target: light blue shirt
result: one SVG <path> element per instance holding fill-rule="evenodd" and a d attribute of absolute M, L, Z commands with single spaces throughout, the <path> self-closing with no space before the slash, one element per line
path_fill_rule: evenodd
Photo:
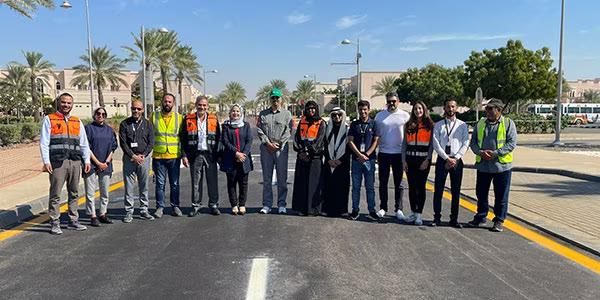
<path fill-rule="evenodd" d="M 40 150 L 43 164 L 50 164 L 49 146 L 50 140 L 51 125 L 49 117 L 45 116 L 43 121 L 42 128 L 40 134 Z M 80 146 L 85 164 L 90 164 L 90 151 L 85 129 L 84 125 L 80 119 L 80 135 L 79 133 Z M 65 121 L 69 122 L 68 121 L 69 115 L 65 115 Z"/>

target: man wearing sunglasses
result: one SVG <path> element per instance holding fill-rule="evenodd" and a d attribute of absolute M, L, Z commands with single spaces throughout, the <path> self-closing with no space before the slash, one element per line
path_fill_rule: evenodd
<path fill-rule="evenodd" d="M 282 107 L 282 92 L 277 88 L 273 88 L 271 92 L 271 107 L 260 112 L 257 122 L 257 128 L 258 136 L 261 142 L 260 149 L 260 153 L 263 178 L 263 207 L 260 211 L 261 215 L 270 213 L 273 202 L 273 192 L 271 184 L 273 175 L 273 171 L 275 168 L 277 175 L 278 199 L 277 203 L 278 207 L 278 213 L 283 214 L 287 213 L 286 206 L 286 201 L 288 189 L 287 186 L 288 161 L 288 142 L 291 136 L 292 120 L 291 112 Z"/>
<path fill-rule="evenodd" d="M 90 215 L 90 225 L 96 227 L 100 226 L 100 223 L 111 224 L 112 222 L 107 216 L 107 211 L 109 200 L 109 190 L 110 180 L 113 170 L 112 161 L 114 152 L 118 146 L 116 136 L 114 130 L 105 123 L 107 113 L 104 107 L 99 107 L 95 109 L 92 123 L 85 126 L 85 129 L 90 148 L 91 168 L 90 172 L 83 173 L 86 197 L 86 210 L 89 217 Z M 95 205 L 95 200 L 96 180 L 98 183 L 100 198 L 100 211 L 99 218 L 96 214 Z"/>
<path fill-rule="evenodd" d="M 393 174 L 396 219 L 403 221 L 404 219 L 402 199 L 403 195 L 402 179 L 403 175 L 402 152 L 402 146 L 404 134 L 404 126 L 410 116 L 408 113 L 398 108 L 399 100 L 397 93 L 389 91 L 386 95 L 387 110 L 381 111 L 376 115 L 375 120 L 377 131 L 376 135 L 380 137 L 379 142 L 378 162 L 379 164 L 379 185 L 380 209 L 376 214 L 383 218 L 388 210 L 388 183 L 391 167 Z"/>
<path fill-rule="evenodd" d="M 140 202 L 140 217 L 145 220 L 154 220 L 153 216 L 149 214 L 148 205 L 148 186 L 150 166 L 150 154 L 152 151 L 154 143 L 153 125 L 143 117 L 144 113 L 144 106 L 141 100 L 133 100 L 131 106 L 131 116 L 120 123 L 119 130 L 120 145 L 123 152 L 123 174 L 125 190 L 124 202 L 126 214 L 122 222 L 129 223 L 133 222 L 134 204 L 134 186 L 137 177 L 138 192 L 139 191 L 138 197 Z"/>

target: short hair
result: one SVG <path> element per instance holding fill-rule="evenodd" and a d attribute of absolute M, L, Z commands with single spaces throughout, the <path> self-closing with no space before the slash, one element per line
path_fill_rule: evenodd
<path fill-rule="evenodd" d="M 398 96 L 397 92 L 389 92 L 387 93 L 386 94 L 386 98 L 394 97 L 398 97 Z"/>
<path fill-rule="evenodd" d="M 361 100 L 357 102 L 357 106 L 358 108 L 362 107 L 366 107 L 370 109 L 370 102 L 366 100 Z"/>
<path fill-rule="evenodd" d="M 64 92 L 59 95 L 58 96 L 56 99 L 58 101 L 62 99 L 63 97 L 67 96 L 71 98 L 72 100 L 73 98 L 73 97 L 70 93 L 66 92 Z"/>
<path fill-rule="evenodd" d="M 175 102 L 176 98 L 172 93 L 168 93 L 168 92 L 164 94 L 162 98 L 164 100 L 167 96 L 171 96 Z"/>
<path fill-rule="evenodd" d="M 208 97 L 204 95 L 201 95 L 197 97 L 196 98 L 195 102 L 197 103 L 199 101 L 204 99 L 205 100 L 208 102 Z"/>
<path fill-rule="evenodd" d="M 448 98 L 450 99 L 446 99 L 444 102 L 444 106 L 449 102 L 453 101 L 454 102 L 458 105 L 458 101 L 457 100 L 453 98 Z"/>
<path fill-rule="evenodd" d="M 134 99 L 133 101 L 132 99 L 131 105 L 135 104 L 133 103 L 138 103 L 142 105 L 143 108 L 144 106 L 143 100 L 142 102 L 140 99 Z"/>

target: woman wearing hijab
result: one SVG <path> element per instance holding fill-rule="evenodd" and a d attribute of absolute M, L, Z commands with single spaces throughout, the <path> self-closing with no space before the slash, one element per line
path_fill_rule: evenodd
<path fill-rule="evenodd" d="M 222 161 L 220 164 L 220 170 L 226 173 L 227 179 L 227 187 L 230 203 L 232 207 L 232 214 L 237 215 L 243 215 L 247 212 L 245 206 L 247 194 L 249 172 L 253 170 L 253 165 L 250 151 L 252 142 L 252 135 L 250 127 L 248 123 L 244 121 L 243 108 L 238 104 L 234 104 L 231 108 L 229 114 L 229 120 L 225 121 L 222 126 L 222 141 L 224 148 Z M 235 190 L 237 185 L 238 191 Z"/>
<path fill-rule="evenodd" d="M 294 185 L 292 203 L 292 209 L 298 212 L 299 215 L 316 215 L 320 214 L 321 208 L 321 181 L 324 146 L 325 129 L 326 125 L 319 115 L 319 109 L 317 103 L 311 100 L 306 103 L 303 115 L 300 121 L 294 137 L 293 149 L 298 153 L 295 168 Z"/>
<path fill-rule="evenodd" d="M 426 197 L 426 183 L 430 168 L 430 163 L 433 149 L 432 144 L 432 135 L 434 123 L 430 117 L 429 113 L 425 104 L 421 101 L 417 101 L 414 105 L 409 119 L 405 125 L 404 134 L 402 155 L 404 170 L 406 172 L 409 186 L 409 200 L 412 212 L 405 220 L 405 222 L 417 225 L 422 225 L 422 212 Z"/>
<path fill-rule="evenodd" d="M 346 117 L 345 111 L 338 107 L 334 107 L 330 114 L 330 122 L 327 123 L 325 141 L 326 148 L 324 152 L 325 162 L 323 170 L 323 176 L 324 180 L 323 189 L 323 211 L 330 217 L 338 217 L 347 214 L 348 200 L 350 181 L 350 152 L 347 147 L 347 139 L 348 127 L 345 121 Z"/>

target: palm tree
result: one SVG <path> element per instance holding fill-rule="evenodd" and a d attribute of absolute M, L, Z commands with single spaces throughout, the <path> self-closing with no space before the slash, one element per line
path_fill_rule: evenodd
<path fill-rule="evenodd" d="M 306 100 L 314 98 L 315 86 L 313 81 L 311 80 L 300 80 L 297 85 L 296 88 L 297 95 L 298 99 L 302 100 Z"/>
<path fill-rule="evenodd" d="M 142 63 L 142 44 L 141 33 L 139 36 L 133 33 L 131 33 L 134 40 L 134 47 L 122 46 L 122 47 L 129 55 L 125 62 L 138 61 L 144 66 L 148 74 L 153 74 L 154 69 L 160 69 L 163 92 L 168 92 L 168 79 L 172 67 L 175 50 L 179 47 L 179 42 L 177 39 L 177 33 L 173 32 L 164 33 L 154 29 L 152 30 L 145 31 L 144 38 L 145 61 Z"/>
<path fill-rule="evenodd" d="M 255 99 L 256 103 L 256 106 L 260 108 L 268 106 L 271 90 L 272 89 L 270 85 L 266 85 L 264 86 L 263 86 L 257 91 Z"/>
<path fill-rule="evenodd" d="M 92 60 L 92 77 L 97 90 L 99 103 L 100 106 L 104 106 L 103 90 L 109 84 L 113 86 L 128 86 L 127 81 L 123 79 L 124 74 L 121 70 L 125 67 L 124 61 L 120 59 L 115 55 L 111 53 L 107 46 L 99 48 L 97 47 L 93 47 L 91 52 Z M 81 64 L 74 67 L 74 77 L 71 81 L 71 85 L 78 85 L 89 84 L 90 79 L 89 74 L 89 69 L 88 64 Z M 89 59 L 87 53 L 79 57 L 83 62 L 88 62 Z"/>
<path fill-rule="evenodd" d="M 269 106 L 270 93 L 273 88 L 279 88 L 282 93 L 282 100 L 286 103 L 289 99 L 290 93 L 284 80 L 276 79 L 272 79 L 269 84 L 264 86 L 260 88 L 256 95 L 256 99 L 260 101 L 258 102 L 264 103 L 265 106 Z"/>
<path fill-rule="evenodd" d="M 29 76 L 28 71 L 24 66 L 16 64 L 9 64 L 3 78 L 0 81 L 0 100 L 2 101 L 1 105 L 6 112 L 9 112 L 16 108 L 18 111 L 23 109 L 26 105 L 29 96 Z M 10 121 L 8 117 L 6 121 Z"/>
<path fill-rule="evenodd" d="M 398 87 L 396 84 L 397 77 L 393 76 L 385 76 L 382 80 L 373 85 L 372 88 L 376 92 L 371 98 L 378 96 L 382 96 L 388 93 L 389 92 L 394 92 L 396 91 Z"/>
<path fill-rule="evenodd" d="M 39 5 L 40 6 L 50 9 L 54 9 L 54 0 L 7 0 L 5 1 L 0 1 L 0 5 L 5 4 L 10 8 L 16 11 L 22 15 L 31 18 L 33 14 L 37 11 Z"/>
<path fill-rule="evenodd" d="M 191 46 L 179 46 L 176 50 L 173 61 L 174 72 L 175 74 L 175 79 L 177 82 L 178 90 L 180 101 L 180 105 L 183 105 L 182 93 L 182 89 L 183 81 L 185 80 L 191 84 L 196 83 L 201 84 L 203 83 L 203 79 L 200 74 L 200 66 L 197 60 L 197 56 L 193 52 Z"/>
<path fill-rule="evenodd" d="M 240 82 L 233 81 L 226 84 L 225 89 L 219 95 L 219 100 L 220 98 L 219 105 L 219 111 L 223 111 L 221 105 L 225 104 L 226 105 L 230 105 L 236 103 L 243 103 L 246 98 L 246 91 Z"/>
<path fill-rule="evenodd" d="M 600 100 L 600 91 L 596 90 L 589 89 L 584 91 L 583 97 L 586 101 L 591 102 L 599 102 Z"/>
<path fill-rule="evenodd" d="M 38 79 L 43 85 L 50 86 L 48 81 L 50 76 L 54 77 L 55 75 L 52 69 L 55 65 L 44 59 L 42 53 L 25 51 L 23 54 L 27 64 L 20 64 L 17 62 L 13 62 L 10 64 L 18 64 L 26 68 L 30 82 L 29 87 L 30 93 L 34 107 L 40 107 L 39 102 L 42 97 L 38 91 Z M 40 113 L 35 113 L 34 118 L 36 122 L 40 120 Z"/>

